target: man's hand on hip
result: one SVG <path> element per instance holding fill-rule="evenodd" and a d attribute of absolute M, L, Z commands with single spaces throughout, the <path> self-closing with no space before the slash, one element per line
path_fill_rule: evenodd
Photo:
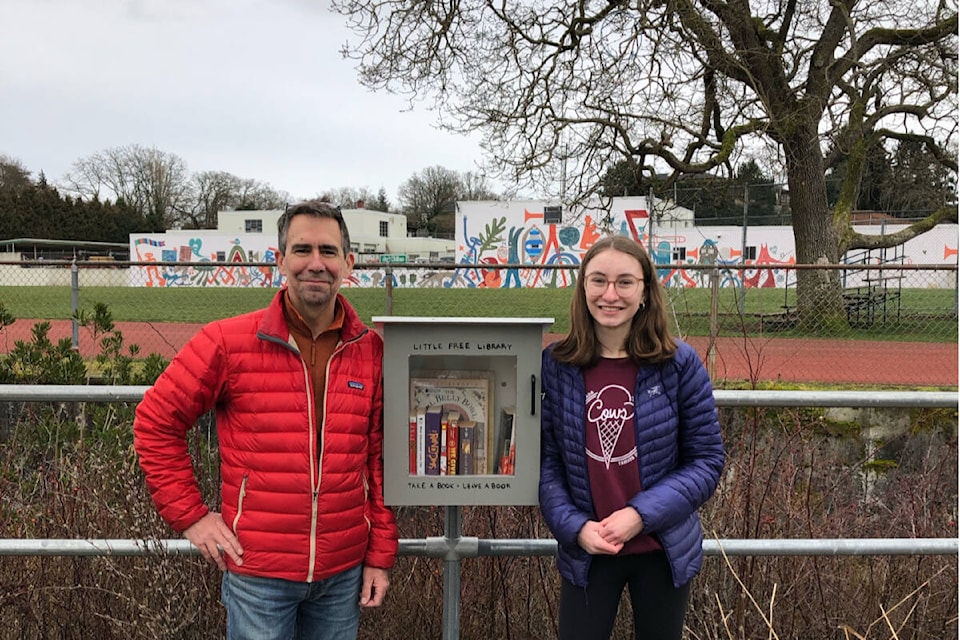
<path fill-rule="evenodd" d="M 221 571 L 225 571 L 227 567 L 222 555 L 227 554 L 238 565 L 242 565 L 242 556 L 243 550 L 237 538 L 225 523 L 220 513 L 211 511 L 184 531 L 183 535 L 200 551 L 204 558 L 218 566 Z"/>

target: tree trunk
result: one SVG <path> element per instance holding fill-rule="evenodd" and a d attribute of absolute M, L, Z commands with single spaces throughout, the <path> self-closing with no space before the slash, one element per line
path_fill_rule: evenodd
<path fill-rule="evenodd" d="M 835 264 L 839 262 L 837 233 L 828 207 L 822 154 L 817 144 L 816 127 L 799 126 L 794 136 L 784 142 L 797 264 Z M 801 325 L 806 329 L 830 331 L 847 327 L 839 270 L 797 270 L 797 304 Z"/>

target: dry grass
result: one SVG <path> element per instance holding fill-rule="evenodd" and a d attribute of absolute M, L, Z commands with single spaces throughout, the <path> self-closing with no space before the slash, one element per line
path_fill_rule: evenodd
<path fill-rule="evenodd" d="M 722 490 L 703 510 L 706 525 L 718 538 L 956 536 L 957 443 L 950 426 L 939 430 L 927 416 L 916 420 L 928 426 L 904 443 L 895 464 L 865 502 L 859 474 L 863 452 L 855 441 L 825 432 L 820 422 L 801 412 L 779 410 L 725 415 L 730 459 Z M 690 640 L 804 639 L 921 640 L 957 637 L 957 562 L 955 557 L 886 557 L 709 557 L 694 584 L 687 623 Z M 219 599 L 219 573 L 197 557 L 156 556 L 125 558 L 57 557 L 0 557 L 0 638 L 205 638 L 222 636 L 224 618 Z M 9 538 L 164 538 L 172 536 L 149 502 L 129 443 L 129 407 L 113 407 L 111 425 L 101 425 L 95 438 L 79 429 L 89 418 L 82 407 L 33 407 L 19 416 L 0 446 L 0 535 Z M 559 582 L 552 557 L 485 557 L 461 561 L 460 638 L 532 640 L 554 638 Z M 408 556 L 399 558 L 385 606 L 363 614 L 362 639 L 442 637 L 443 560 Z M 545 538 L 550 537 L 535 507 L 464 507 L 462 533 L 485 538 Z M 435 507 L 403 507 L 397 513 L 402 538 L 443 535 L 443 509 Z M 191 444 L 206 494 L 214 501 L 218 484 L 215 447 L 198 431 Z M 614 636 L 618 639 L 632 638 L 627 604 L 623 605 Z"/>

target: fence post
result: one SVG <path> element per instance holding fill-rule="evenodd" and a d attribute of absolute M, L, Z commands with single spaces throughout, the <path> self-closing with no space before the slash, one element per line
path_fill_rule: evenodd
<path fill-rule="evenodd" d="M 741 256 L 740 261 L 742 266 L 745 267 L 748 253 L 747 248 L 748 217 L 749 207 L 749 185 L 744 184 L 743 191 L 743 221 L 741 233 Z M 746 281 L 745 270 L 741 269 L 739 274 L 741 285 L 738 297 L 738 312 L 742 318 L 744 314 L 745 310 Z"/>
<path fill-rule="evenodd" d="M 384 270 L 385 278 L 385 289 L 386 293 L 385 306 L 385 315 L 389 316 L 393 315 L 392 311 L 393 301 L 393 269 L 391 265 L 387 264 Z"/>
<path fill-rule="evenodd" d="M 957 314 L 960 309 L 960 277 L 958 277 L 958 273 L 955 269 L 954 274 L 954 307 L 953 311 L 955 315 Z"/>
<path fill-rule="evenodd" d="M 79 300 L 79 286 L 78 267 L 75 255 L 71 264 L 71 302 L 72 348 L 75 352 L 79 350 L 79 327 L 78 322 Z"/>
<path fill-rule="evenodd" d="M 714 265 L 710 271 L 710 322 L 709 337 L 706 356 L 709 376 L 713 379 L 715 375 L 716 343 L 719 331 L 718 315 L 719 311 L 719 265 Z"/>
<path fill-rule="evenodd" d="M 648 255 L 652 260 L 654 255 L 653 250 L 653 242 L 654 226 L 655 210 L 653 188 L 651 185 L 648 190 L 648 195 L 647 203 L 649 219 L 648 220 L 648 228 L 647 249 Z"/>

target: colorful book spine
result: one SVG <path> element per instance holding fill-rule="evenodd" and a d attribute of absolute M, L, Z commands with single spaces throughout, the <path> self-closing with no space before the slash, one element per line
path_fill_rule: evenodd
<path fill-rule="evenodd" d="M 509 428 L 507 424 L 508 413 L 502 410 L 499 417 L 499 423 L 497 433 L 495 458 L 496 462 L 495 473 L 502 474 L 507 461 L 508 449 Z"/>
<path fill-rule="evenodd" d="M 459 436 L 459 413 L 455 411 L 450 411 L 447 415 L 447 475 L 458 475 Z"/>
<path fill-rule="evenodd" d="M 430 406 L 425 413 L 425 475 L 440 475 L 440 451 L 442 412 L 442 407 L 438 406 Z"/>
<path fill-rule="evenodd" d="M 411 410 L 409 416 L 409 432 L 408 436 L 409 460 L 408 473 L 411 475 L 417 475 L 417 410 Z"/>
<path fill-rule="evenodd" d="M 486 474 L 490 472 L 488 468 L 487 441 L 488 431 L 486 422 L 482 421 L 476 421 L 474 436 L 474 456 L 475 474 Z M 491 450 L 490 457 L 492 459 L 493 453 Z"/>
<path fill-rule="evenodd" d="M 447 443 L 449 426 L 448 425 L 448 413 L 441 410 L 440 440 L 439 467 L 440 467 L 439 474 L 442 475 L 448 475 L 448 454 Z"/>
<path fill-rule="evenodd" d="M 424 475 L 425 471 L 426 449 L 425 424 L 425 418 L 426 408 L 417 408 L 417 460 L 416 475 Z"/>
<path fill-rule="evenodd" d="M 499 474 L 511 474 L 510 467 L 510 456 L 515 438 L 515 410 L 511 407 L 506 407 L 501 410 L 499 427 L 497 439 L 496 464 L 495 472 Z"/>
<path fill-rule="evenodd" d="M 508 475 L 515 475 L 516 444 L 515 438 L 513 438 L 510 443 L 508 461 L 507 467 L 504 473 Z"/>
<path fill-rule="evenodd" d="M 459 446 L 458 475 L 471 475 L 476 474 L 474 448 L 474 440 L 476 425 L 475 421 L 461 421 L 459 424 Z"/>

